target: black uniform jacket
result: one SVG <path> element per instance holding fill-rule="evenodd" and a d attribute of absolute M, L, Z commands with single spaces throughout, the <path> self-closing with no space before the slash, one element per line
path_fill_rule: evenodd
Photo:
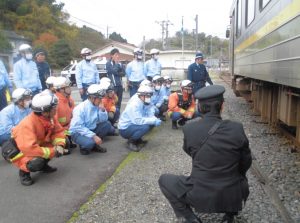
<path fill-rule="evenodd" d="M 186 196 L 187 199 L 197 211 L 209 213 L 232 212 L 240 211 L 242 208 L 242 202 L 246 200 L 249 193 L 249 189 L 246 177 L 246 171 L 250 168 L 252 161 L 248 140 L 245 134 L 241 123 L 227 120 L 223 120 L 220 126 L 214 134 L 208 138 L 205 144 L 200 148 L 200 143 L 205 137 L 210 129 L 218 120 L 221 121 L 221 116 L 207 113 L 202 120 L 193 122 L 188 124 L 183 128 L 184 136 L 184 143 L 183 148 L 186 153 L 192 157 L 192 171 L 190 177 L 181 177 L 176 186 L 178 189 L 178 196 Z"/>

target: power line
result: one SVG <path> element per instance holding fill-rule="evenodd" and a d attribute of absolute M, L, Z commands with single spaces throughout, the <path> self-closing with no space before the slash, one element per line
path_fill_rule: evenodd
<path fill-rule="evenodd" d="M 82 22 L 86 24 L 88 24 L 99 29 L 103 31 L 104 30 L 105 30 L 107 29 L 103 27 L 89 22 L 87 21 L 71 15 L 69 16 L 71 17 Z"/>

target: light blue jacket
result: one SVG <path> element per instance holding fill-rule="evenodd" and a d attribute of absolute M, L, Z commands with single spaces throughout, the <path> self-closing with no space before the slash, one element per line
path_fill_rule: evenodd
<path fill-rule="evenodd" d="M 167 86 L 162 86 L 161 91 L 163 91 L 164 96 L 164 100 L 168 100 L 169 97 L 171 93 L 171 89 L 166 87 Z"/>
<path fill-rule="evenodd" d="M 11 81 L 9 79 L 7 71 L 2 61 L 0 59 L 0 90 L 6 87 L 8 88 L 11 94 L 12 94 L 13 87 Z"/>
<path fill-rule="evenodd" d="M 14 64 L 14 82 L 16 86 L 16 88 L 22 88 L 29 89 L 32 91 L 42 90 L 41 82 L 40 81 L 39 74 L 37 66 L 35 62 L 31 60 L 26 60 L 25 58 L 21 58 L 19 61 Z"/>
<path fill-rule="evenodd" d="M 108 120 L 108 115 L 106 111 L 102 111 L 98 107 L 93 105 L 91 101 L 87 99 L 75 107 L 73 111 L 73 116 L 70 124 L 70 128 L 71 134 L 78 133 L 81 135 L 91 138 L 96 134 L 91 130 L 97 129 L 96 128 L 98 123 L 104 122 Z"/>
<path fill-rule="evenodd" d="M 97 68 L 96 64 L 91 61 L 89 62 L 85 61 L 87 60 L 83 60 L 76 65 L 76 70 L 75 74 L 77 86 L 80 90 L 82 88 L 82 84 L 90 84 L 88 85 L 95 84 L 99 84 L 100 82 L 99 74 Z"/>
<path fill-rule="evenodd" d="M 129 126 L 134 125 L 142 125 L 146 124 L 150 125 L 154 125 L 157 119 L 154 115 L 154 113 L 153 106 L 149 105 L 144 105 L 143 101 L 135 94 L 130 100 L 122 114 L 119 120 L 118 128 L 121 129 L 127 129 Z"/>
<path fill-rule="evenodd" d="M 148 76 L 152 77 L 156 75 L 161 75 L 161 67 L 162 67 L 160 62 L 158 60 L 154 60 L 153 58 L 149 60 L 145 63 L 145 72 L 146 76 Z"/>
<path fill-rule="evenodd" d="M 20 109 L 16 104 L 12 103 L 3 109 L 0 113 L 0 135 L 9 134 L 11 133 L 12 128 L 19 124 L 19 122 L 23 120 L 25 117 L 31 113 L 31 109 L 30 108 Z"/>
<path fill-rule="evenodd" d="M 139 82 L 145 79 L 144 63 L 142 61 L 132 60 L 126 67 L 126 76 L 129 81 L 135 82 Z"/>
<path fill-rule="evenodd" d="M 153 94 L 151 98 L 151 103 L 158 108 L 161 107 L 162 103 L 163 104 L 165 96 L 165 92 L 162 86 L 161 89 L 157 91 L 158 90 L 154 90 Z"/>

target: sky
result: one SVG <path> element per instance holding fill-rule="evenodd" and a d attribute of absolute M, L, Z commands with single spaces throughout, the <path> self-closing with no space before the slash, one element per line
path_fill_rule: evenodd
<path fill-rule="evenodd" d="M 137 45 L 141 45 L 144 35 L 146 40 L 162 38 L 162 29 L 159 23 L 162 21 L 169 21 L 170 25 L 168 26 L 169 36 L 174 36 L 176 32 L 181 30 L 183 19 L 183 29 L 191 32 L 196 26 L 195 18 L 198 14 L 198 33 L 204 32 L 208 35 L 217 36 L 221 38 L 225 38 L 225 31 L 230 22 L 229 17 L 230 10 L 233 0 L 150 0 L 146 1 L 140 0 L 110 0 L 57 0 L 57 2 L 63 2 L 65 5 L 63 10 L 70 14 L 70 21 L 80 27 L 85 25 L 103 33 L 106 37 L 108 29 L 108 34 L 114 32 L 118 33 L 130 43 Z"/>

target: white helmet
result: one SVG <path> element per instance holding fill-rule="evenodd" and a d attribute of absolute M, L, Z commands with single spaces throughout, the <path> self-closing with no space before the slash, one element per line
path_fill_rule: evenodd
<path fill-rule="evenodd" d="M 109 83 L 110 84 L 111 83 L 111 79 L 107 77 L 102 77 L 100 80 L 100 84 L 103 83 Z"/>
<path fill-rule="evenodd" d="M 152 87 L 153 86 L 151 81 L 147 80 L 149 79 L 144 79 L 140 84 L 140 86 L 145 86 Z"/>
<path fill-rule="evenodd" d="M 22 44 L 18 47 L 20 48 L 18 49 L 20 53 L 26 53 L 24 52 L 28 51 L 32 52 L 32 49 L 30 45 L 26 44 Z"/>
<path fill-rule="evenodd" d="M 106 93 L 106 89 L 102 88 L 104 87 L 99 84 L 93 84 L 89 86 L 87 90 L 87 95 L 90 96 L 99 98 L 103 98 L 104 97 Z"/>
<path fill-rule="evenodd" d="M 168 81 L 173 82 L 173 81 L 172 77 L 168 76 L 163 76 L 164 80 L 164 81 Z"/>
<path fill-rule="evenodd" d="M 12 94 L 12 99 L 14 103 L 15 103 L 25 98 L 26 97 L 30 96 L 31 98 L 32 94 L 32 93 L 30 89 L 18 88 L 14 90 Z"/>
<path fill-rule="evenodd" d="M 85 55 L 93 53 L 92 52 L 92 50 L 88 48 L 83 48 L 81 51 L 81 55 Z"/>
<path fill-rule="evenodd" d="M 56 77 L 54 76 L 49 76 L 46 80 L 46 82 L 45 82 L 48 87 L 52 87 L 56 79 Z"/>
<path fill-rule="evenodd" d="M 193 84 L 190 80 L 184 80 L 180 83 L 180 87 L 183 88 L 192 88 Z"/>
<path fill-rule="evenodd" d="M 136 55 L 142 55 L 143 54 L 143 50 L 139 48 L 135 48 L 133 52 L 135 56 Z"/>
<path fill-rule="evenodd" d="M 155 75 L 152 80 L 153 83 L 162 83 L 164 79 L 162 79 L 164 78 L 158 75 Z"/>
<path fill-rule="evenodd" d="M 67 87 L 69 87 L 71 84 L 70 80 L 68 78 L 60 76 L 60 77 L 55 78 L 55 80 L 53 82 L 53 86 L 56 90 L 59 89 Z"/>
<path fill-rule="evenodd" d="M 48 112 L 54 107 L 58 105 L 58 100 L 56 96 L 51 94 L 50 95 L 48 90 L 44 90 L 44 91 L 38 94 L 33 97 L 31 105 L 31 109 L 35 112 L 41 113 L 42 112 Z"/>
<path fill-rule="evenodd" d="M 153 89 L 151 87 L 147 86 L 141 86 L 138 88 L 137 95 L 146 96 L 152 96 L 153 92 Z"/>
<path fill-rule="evenodd" d="M 158 54 L 159 54 L 160 51 L 159 50 L 154 48 L 155 49 L 151 49 L 150 52 L 151 55 Z"/>

